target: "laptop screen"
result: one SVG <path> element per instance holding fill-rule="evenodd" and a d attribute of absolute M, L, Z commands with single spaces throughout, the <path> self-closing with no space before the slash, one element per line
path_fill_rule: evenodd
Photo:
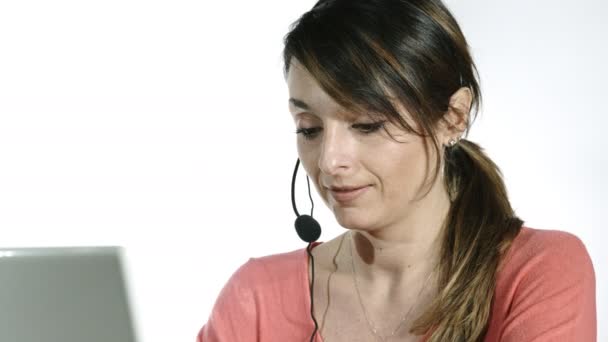
<path fill-rule="evenodd" d="M 122 267 L 122 253 L 119 247 L 55 247 L 51 248 L 30 248 L 0 249 L 0 341 L 22 342 L 132 342 L 136 340 Z"/>

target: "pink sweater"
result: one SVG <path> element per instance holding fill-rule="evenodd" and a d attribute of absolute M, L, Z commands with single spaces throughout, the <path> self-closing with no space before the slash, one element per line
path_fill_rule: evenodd
<path fill-rule="evenodd" d="M 498 274 L 491 314 L 485 341 L 518 342 L 596 342 L 595 276 L 591 260 L 582 242 L 575 236 L 569 233 L 555 230 L 541 230 L 523 227 L 513 243 L 503 267 Z M 310 314 L 310 296 L 308 286 L 308 259 L 306 248 L 290 252 L 250 259 L 235 272 L 219 294 L 208 321 L 199 332 L 196 342 L 308 342 L 314 327 Z M 323 342 L 319 331 L 314 342 Z"/>

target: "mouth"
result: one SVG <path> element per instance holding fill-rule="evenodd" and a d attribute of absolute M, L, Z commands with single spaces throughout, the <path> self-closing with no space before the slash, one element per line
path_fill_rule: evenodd
<path fill-rule="evenodd" d="M 370 186 L 366 185 L 367 186 L 355 187 L 332 187 L 329 189 L 332 196 L 336 201 L 341 202 L 349 202 L 354 200 L 358 198 L 366 192 Z"/>

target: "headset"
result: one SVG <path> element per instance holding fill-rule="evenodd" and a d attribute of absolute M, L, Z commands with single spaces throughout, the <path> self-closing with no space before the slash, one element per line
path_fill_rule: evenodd
<path fill-rule="evenodd" d="M 293 174 L 291 188 L 291 197 L 293 209 L 297 218 L 295 221 L 295 228 L 298 235 L 303 241 L 308 243 L 307 251 L 308 255 L 311 260 L 312 270 L 312 283 L 309 287 L 310 295 L 310 305 L 311 311 L 310 313 L 315 326 L 312 334 L 310 338 L 310 342 L 313 342 L 314 337 L 318 329 L 318 324 L 314 316 L 313 296 L 314 280 L 315 275 L 314 266 L 314 258 L 311 253 L 313 242 L 317 241 L 321 234 L 321 228 L 319 223 L 312 217 L 314 208 L 314 203 L 311 195 L 309 179 L 307 175 L 307 184 L 309 197 L 312 205 L 311 210 L 311 215 L 305 215 L 307 214 L 300 215 L 296 207 L 295 200 L 295 181 L 300 161 L 298 157 Z"/>

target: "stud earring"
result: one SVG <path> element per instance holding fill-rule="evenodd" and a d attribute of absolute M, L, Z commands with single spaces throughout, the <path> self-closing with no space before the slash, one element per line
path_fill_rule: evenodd
<path fill-rule="evenodd" d="M 450 147 L 452 147 L 461 139 L 457 139 L 451 138 L 448 143 L 449 148 Z"/>

